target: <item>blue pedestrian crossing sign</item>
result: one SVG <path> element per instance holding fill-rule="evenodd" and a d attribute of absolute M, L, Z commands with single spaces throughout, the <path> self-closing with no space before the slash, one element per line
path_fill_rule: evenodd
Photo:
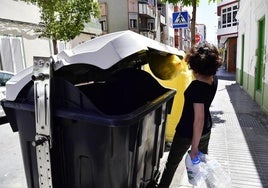
<path fill-rule="evenodd" d="M 184 11 L 180 12 L 174 12 L 172 16 L 173 16 L 173 28 L 188 28 L 189 26 L 189 18 L 188 13 L 187 11 Z"/>

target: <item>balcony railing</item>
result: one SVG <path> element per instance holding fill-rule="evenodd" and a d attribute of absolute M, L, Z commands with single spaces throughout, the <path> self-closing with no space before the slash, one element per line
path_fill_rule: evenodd
<path fill-rule="evenodd" d="M 150 32 L 140 32 L 140 34 L 149 38 L 154 39 L 154 33 Z"/>
<path fill-rule="evenodd" d="M 235 26 L 223 28 L 218 28 L 217 33 L 217 35 L 222 36 L 223 35 L 234 34 L 238 32 L 238 26 L 237 25 Z"/>
<path fill-rule="evenodd" d="M 83 31 L 84 32 L 93 34 L 100 35 L 102 33 L 101 24 L 99 23 L 93 22 L 89 22 L 91 23 L 85 23 L 85 27 Z"/>
<path fill-rule="evenodd" d="M 162 15 L 160 15 L 160 23 L 164 25 L 166 25 L 166 18 Z"/>
<path fill-rule="evenodd" d="M 147 16 L 151 17 L 155 17 L 155 15 L 153 9 L 151 8 L 146 4 L 139 4 L 139 14 L 147 15 Z"/>

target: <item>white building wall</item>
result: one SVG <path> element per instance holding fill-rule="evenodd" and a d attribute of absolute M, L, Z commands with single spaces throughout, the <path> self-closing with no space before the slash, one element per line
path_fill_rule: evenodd
<path fill-rule="evenodd" d="M 244 54 L 244 72 L 245 72 L 252 76 L 255 76 L 255 69 L 257 60 L 258 36 L 258 21 L 263 17 L 265 17 L 265 44 L 266 48 L 265 51 L 266 57 L 263 63 L 266 65 L 265 74 L 266 75 L 265 80 L 266 84 L 268 81 L 268 65 L 267 67 L 268 59 L 268 47 L 267 49 L 268 43 L 268 0 L 257 0 L 253 1 L 249 0 L 241 0 L 240 3 L 240 8 L 237 17 L 239 21 L 238 33 L 239 33 L 238 39 L 237 50 L 237 68 L 241 69 L 241 61 L 242 37 L 243 33 L 245 37 Z"/>
<path fill-rule="evenodd" d="M 268 1 L 266 0 L 259 0 L 251 2 L 256 4 L 255 5 L 254 7 L 256 7 L 252 12 L 254 16 L 253 17 L 254 21 L 253 21 L 256 26 L 254 31 L 252 32 L 258 33 L 257 29 L 258 27 L 258 20 L 259 20 L 264 17 L 265 17 L 265 43 L 264 41 L 265 50 L 264 55 L 265 53 L 264 62 L 263 62 L 265 65 L 265 71 L 264 75 L 266 75 L 264 78 L 264 82 L 267 83 L 268 83 L 268 46 Z M 259 35 L 255 35 L 255 42 L 256 40 L 255 49 L 257 49 L 257 39 L 256 37 Z M 257 59 L 257 57 L 256 56 L 255 60 L 256 58 L 255 63 Z"/>
<path fill-rule="evenodd" d="M 219 7 L 220 6 L 233 1 L 235 0 L 221 0 L 219 1 L 218 2 Z"/>
<path fill-rule="evenodd" d="M 52 43 L 50 46 L 50 41 L 45 39 L 40 39 L 30 40 L 26 38 L 24 38 L 23 41 L 23 46 L 26 63 L 26 67 L 32 66 L 33 64 L 33 57 L 35 56 L 48 57 L 52 55 L 53 54 L 52 49 Z"/>
<path fill-rule="evenodd" d="M 46 56 L 46 57 L 51 55 L 51 48 L 50 41 L 45 39 L 41 39 L 34 33 L 34 29 L 40 20 L 40 15 L 38 7 L 30 4 L 25 3 L 24 1 L 18 0 L 17 1 L 11 0 L 0 0 L 0 36 L 3 40 L 3 38 L 13 37 L 17 37 L 21 39 L 22 55 L 23 67 L 25 68 L 31 66 L 33 62 L 33 56 Z M 15 69 L 14 72 L 16 73 L 20 71 Z M 1 47 L 4 48 L 4 46 Z"/>
<path fill-rule="evenodd" d="M 245 31 L 250 31 L 250 30 L 252 27 L 252 25 L 249 12 L 250 10 L 250 4 L 248 3 L 243 3 L 245 4 L 240 4 L 239 11 L 237 17 L 237 18 L 239 22 L 238 31 L 239 35 L 238 33 L 237 53 L 237 68 L 241 69 L 242 51 L 242 35 L 245 35 L 245 39 L 244 43 L 246 44 L 251 44 L 251 39 L 250 41 L 251 36 L 247 34 L 251 33 Z M 253 53 L 251 48 L 248 47 L 248 45 L 246 45 L 244 49 L 244 71 L 248 73 L 250 72 L 250 66 L 253 59 L 251 59 L 252 53 Z M 247 20 L 244 20 L 245 14 L 245 13 L 249 14 L 246 16 L 248 16 Z M 255 50 L 254 53 L 255 55 Z"/>
<path fill-rule="evenodd" d="M 33 65 L 33 56 L 43 56 L 48 57 L 53 55 L 53 49 L 51 40 L 43 38 L 38 38 L 34 31 L 34 30 L 40 21 L 40 13 L 38 7 L 29 3 L 27 3 L 22 0 L 0 0 L 0 54 L 1 52 L 1 46 L 3 49 L 3 45 L 1 45 L 1 41 L 4 37 L 4 40 L 10 37 L 18 37 L 21 42 L 22 54 L 23 68 L 28 67 Z M 58 41 L 59 51 L 68 48 L 73 47 L 80 43 L 91 39 L 91 35 L 88 34 L 91 30 L 93 35 L 96 34 L 96 35 L 101 34 L 101 30 L 100 25 L 97 20 L 92 19 L 92 22 L 87 24 L 84 32 L 69 43 L 61 42 Z M 15 69 L 13 70 L 16 74 L 19 71 Z M 9 64 L 14 64 L 14 62 L 12 63 Z M 12 58 L 8 58 L 9 60 Z"/>
<path fill-rule="evenodd" d="M 2 18 L 19 21 L 24 22 L 32 23 L 36 23 L 37 24 L 40 20 L 40 15 L 38 7 L 30 4 L 28 4 L 21 0 L 16 0 L 18 1 L 12 0 L 1 0 L 0 3 L 0 18 Z"/>
<path fill-rule="evenodd" d="M 166 20 L 167 26 L 165 28 L 165 32 L 164 30 L 166 38 L 165 39 L 165 44 L 167 44 L 173 47 L 175 46 L 174 35 L 174 30 L 172 24 L 173 24 L 172 21 L 172 15 L 174 11 L 174 6 L 171 4 L 166 4 Z"/>
<path fill-rule="evenodd" d="M 199 44 L 200 43 L 201 43 L 205 41 L 206 41 L 206 26 L 203 24 L 197 24 L 195 25 L 196 33 L 197 34 L 199 34 L 200 38 Z"/>

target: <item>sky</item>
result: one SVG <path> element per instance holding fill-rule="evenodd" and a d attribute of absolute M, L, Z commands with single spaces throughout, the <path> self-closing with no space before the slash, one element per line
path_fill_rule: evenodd
<path fill-rule="evenodd" d="M 207 41 L 211 43 L 216 44 L 217 42 L 217 37 L 216 35 L 218 22 L 217 11 L 217 3 L 208 3 L 208 0 L 200 0 L 200 3 L 198 7 L 197 6 L 196 19 L 196 23 L 199 24 L 204 24 L 206 25 L 207 33 Z M 191 15 L 192 13 L 192 8 L 187 8 L 188 13 Z"/>

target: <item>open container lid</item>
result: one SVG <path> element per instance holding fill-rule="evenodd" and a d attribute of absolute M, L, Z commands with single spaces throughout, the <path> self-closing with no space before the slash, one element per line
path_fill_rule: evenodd
<path fill-rule="evenodd" d="M 84 63 L 94 65 L 103 69 L 107 69 L 114 65 L 123 59 L 133 54 L 144 51 L 152 50 L 159 51 L 159 53 L 165 53 L 174 54 L 179 56 L 183 56 L 183 52 L 177 49 L 154 40 L 131 31 L 121 31 L 101 36 L 91 40 L 79 45 L 72 49 L 63 51 L 57 55 L 58 60 L 59 64 L 55 67 L 57 71 L 57 69 L 63 66 L 76 63 Z"/>
<path fill-rule="evenodd" d="M 55 62 L 53 66 L 54 72 L 62 68 L 70 67 L 69 71 L 77 72 L 79 73 L 78 69 L 73 69 L 71 65 L 79 64 L 90 65 L 97 67 L 101 69 L 108 69 L 112 67 L 119 62 L 124 60 L 131 56 L 137 60 L 140 58 L 145 58 L 149 53 L 145 52 L 151 51 L 158 52 L 156 53 L 172 54 L 183 57 L 184 52 L 177 49 L 141 35 L 137 33 L 130 31 L 121 31 L 104 35 L 93 39 L 79 45 L 69 50 L 65 50 L 56 55 L 52 57 Z M 30 67 L 13 76 L 7 83 L 6 86 L 6 100 L 10 101 L 14 101 L 23 87 L 31 81 L 31 77 L 33 73 L 33 67 Z M 142 56 L 137 55 L 142 53 Z"/>

